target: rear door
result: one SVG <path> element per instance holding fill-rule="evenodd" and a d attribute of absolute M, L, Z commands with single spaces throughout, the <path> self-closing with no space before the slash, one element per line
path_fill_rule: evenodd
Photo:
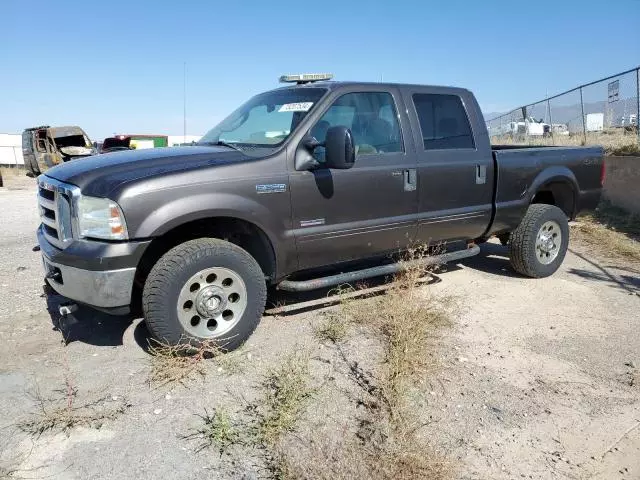
<path fill-rule="evenodd" d="M 417 158 L 419 206 L 417 241 L 430 243 L 448 240 L 462 240 L 480 237 L 491 223 L 494 176 L 493 160 L 486 129 L 473 96 L 467 90 L 432 87 L 411 87 L 403 92 L 412 124 Z"/>
<path fill-rule="evenodd" d="M 402 130 L 409 131 L 408 118 L 397 88 L 376 87 L 358 87 L 358 91 L 337 93 L 308 132 L 322 143 L 329 127 L 343 125 L 351 129 L 356 147 L 356 164 L 349 170 L 333 170 L 320 168 L 313 171 L 295 171 L 290 174 L 290 182 L 294 230 L 301 269 L 333 264 L 337 262 L 360 259 L 406 248 L 415 235 L 418 200 L 416 185 L 416 159 L 410 137 L 403 140 Z M 318 147 L 313 154 L 320 163 L 324 161 L 323 147 Z"/>

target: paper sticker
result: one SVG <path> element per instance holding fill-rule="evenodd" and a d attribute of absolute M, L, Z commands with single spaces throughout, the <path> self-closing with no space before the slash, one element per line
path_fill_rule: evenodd
<path fill-rule="evenodd" d="M 278 111 L 281 112 L 307 112 L 312 106 L 314 102 L 300 102 L 294 103 L 283 104 Z"/>

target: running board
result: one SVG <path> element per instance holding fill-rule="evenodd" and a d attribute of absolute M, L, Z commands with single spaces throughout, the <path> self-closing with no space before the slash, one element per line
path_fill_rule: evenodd
<path fill-rule="evenodd" d="M 408 268 L 443 264 L 474 256 L 480 253 L 480 247 L 475 244 L 466 249 L 432 256 L 426 256 L 420 259 L 407 262 L 401 262 L 368 268 L 351 272 L 343 273 L 304 281 L 284 280 L 278 284 L 277 288 L 281 290 L 296 292 L 309 291 L 343 284 L 374 277 L 392 274 Z"/>
<path fill-rule="evenodd" d="M 397 285 L 395 281 L 374 287 L 351 290 L 346 293 L 342 292 L 312 300 L 289 304 L 290 305 L 282 305 L 265 310 L 264 314 L 273 316 L 287 314 L 293 312 L 297 312 L 318 307 L 328 307 L 345 301 L 362 297 L 369 297 L 383 293 Z M 416 285 L 422 285 L 438 283 L 441 279 L 433 274 L 429 273 L 415 281 Z"/>

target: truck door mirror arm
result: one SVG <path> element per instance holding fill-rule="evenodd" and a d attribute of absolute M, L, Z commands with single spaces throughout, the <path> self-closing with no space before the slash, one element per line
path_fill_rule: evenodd
<path fill-rule="evenodd" d="M 300 171 L 313 170 L 321 167 L 323 165 L 313 157 L 313 152 L 315 148 L 323 144 L 313 137 L 307 134 L 302 140 L 296 150 L 295 157 L 295 164 L 294 166 L 296 171 Z"/>
<path fill-rule="evenodd" d="M 342 169 L 348 169 L 354 166 L 355 158 L 355 147 L 351 130 L 343 126 L 335 126 L 328 129 L 325 142 L 319 142 L 315 137 L 308 135 L 304 137 L 296 151 L 295 162 L 295 169 L 299 171 L 306 170 L 311 170 L 319 168 Z M 313 151 L 320 146 L 325 147 L 325 163 L 318 162 L 313 156 Z"/>

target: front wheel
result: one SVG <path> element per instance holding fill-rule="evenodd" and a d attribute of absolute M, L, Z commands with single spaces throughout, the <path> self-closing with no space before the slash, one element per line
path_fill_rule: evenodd
<path fill-rule="evenodd" d="M 556 206 L 543 204 L 532 204 L 528 209 L 520 224 L 511 234 L 509 239 L 510 261 L 513 268 L 520 274 L 535 278 L 541 278 L 549 276 L 556 272 L 563 261 L 568 248 L 569 236 L 568 220 L 564 212 Z"/>
<path fill-rule="evenodd" d="M 158 340 L 169 345 L 188 344 L 197 346 L 205 342 L 212 342 L 225 351 L 229 351 L 239 347 L 254 331 L 263 314 L 266 298 L 266 282 L 260 267 L 254 258 L 238 246 L 222 240 L 210 238 L 202 238 L 182 243 L 161 257 L 151 270 L 143 290 L 143 311 L 149 331 Z"/>

